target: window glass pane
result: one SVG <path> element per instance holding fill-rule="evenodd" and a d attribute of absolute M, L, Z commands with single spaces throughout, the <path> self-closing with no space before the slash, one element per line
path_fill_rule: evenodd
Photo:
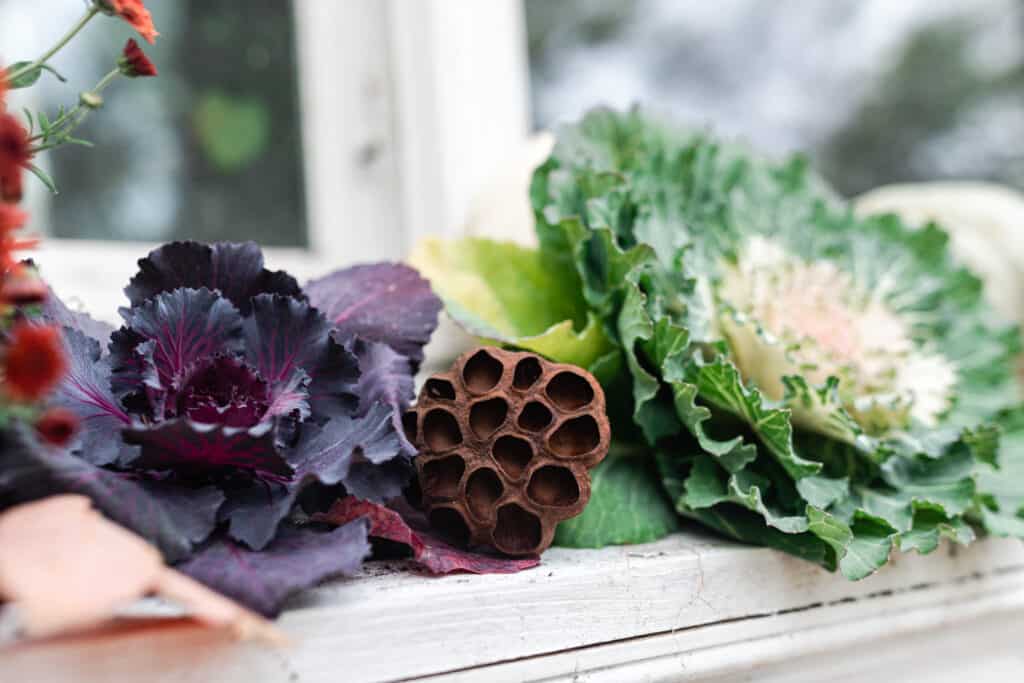
<path fill-rule="evenodd" d="M 46 154 L 40 160 L 50 171 L 62 193 L 42 214 L 51 235 L 76 238 L 156 240 L 179 239 L 254 239 L 268 245 L 305 246 L 306 240 L 294 28 L 291 3 L 280 0 L 157 0 L 147 3 L 161 34 L 155 47 L 139 41 L 160 70 L 159 78 L 115 82 L 105 93 L 105 108 L 91 115 L 78 136 L 95 143 L 95 148 L 63 147 Z M 60 104 L 74 105 L 78 91 L 89 89 L 111 68 L 125 41 L 136 34 L 118 19 L 98 17 L 52 62 L 70 80 L 65 86 L 46 76 L 38 87 L 18 93 L 14 104 L 53 113 Z M 0 0 L 0 58 L 9 61 L 33 57 L 51 44 L 84 11 L 81 1 L 27 3 L 20 0 Z"/>
<path fill-rule="evenodd" d="M 851 195 L 886 182 L 965 177 L 996 180 L 1024 189 L 1024 6 L 1016 0 L 978 0 L 968 3 L 928 0 L 796 0 L 782 3 L 757 0 L 721 0 L 714 2 L 680 2 L 676 0 L 526 0 L 535 124 L 541 128 L 579 116 L 584 109 L 602 103 L 623 107 L 640 100 L 697 125 L 709 125 L 726 134 L 742 137 L 770 153 L 806 149 L 839 189 Z"/>

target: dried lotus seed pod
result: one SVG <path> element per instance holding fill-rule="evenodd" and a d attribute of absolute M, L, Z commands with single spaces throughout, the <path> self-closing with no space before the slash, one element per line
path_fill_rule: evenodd
<path fill-rule="evenodd" d="M 489 545 L 510 556 L 540 553 L 551 544 L 557 524 L 581 513 L 590 497 L 590 470 L 607 455 L 610 435 L 603 391 L 592 375 L 577 367 L 549 362 L 534 354 L 487 347 L 473 350 L 460 357 L 449 371 L 432 376 L 423 386 L 416 405 L 404 418 L 407 435 L 420 451 L 416 464 L 424 507 L 433 526 L 464 545 Z"/>

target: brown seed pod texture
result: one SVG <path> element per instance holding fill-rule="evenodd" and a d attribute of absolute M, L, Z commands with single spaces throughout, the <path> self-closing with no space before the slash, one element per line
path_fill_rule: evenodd
<path fill-rule="evenodd" d="M 606 456 L 611 438 L 603 391 L 592 375 L 578 367 L 550 362 L 534 354 L 484 347 L 463 354 L 447 372 L 434 375 L 425 382 L 415 407 L 404 418 L 406 434 L 419 451 L 416 466 L 425 507 L 432 526 L 463 545 L 489 545 L 510 556 L 540 553 L 551 544 L 557 523 L 580 514 L 590 498 L 590 470 Z"/>

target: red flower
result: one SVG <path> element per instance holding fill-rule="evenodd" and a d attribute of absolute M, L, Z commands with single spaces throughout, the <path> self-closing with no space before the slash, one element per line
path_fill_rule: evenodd
<path fill-rule="evenodd" d="M 49 289 L 36 270 L 32 267 L 19 263 L 10 268 L 3 276 L 2 284 L 0 284 L 0 302 L 18 306 L 24 306 L 44 303 L 49 295 Z"/>
<path fill-rule="evenodd" d="M 27 220 L 28 214 L 14 205 L 0 202 L 0 234 L 5 235 L 22 227 Z"/>
<path fill-rule="evenodd" d="M 7 201 L 20 201 L 22 194 L 22 170 L 28 165 L 32 155 L 28 135 L 21 123 L 12 115 L 0 112 L 0 199 Z"/>
<path fill-rule="evenodd" d="M 60 329 L 55 326 L 39 326 L 21 322 L 15 325 L 3 359 L 4 373 L 4 387 L 8 395 L 17 400 L 26 401 L 34 401 L 43 397 L 56 387 L 62 378 L 67 368 L 67 361 L 63 349 Z"/>
<path fill-rule="evenodd" d="M 129 39 L 124 48 L 122 56 L 119 61 L 119 67 L 123 75 L 130 77 L 150 77 L 157 76 L 157 70 L 155 66 L 138 45 L 134 39 Z"/>
<path fill-rule="evenodd" d="M 102 0 L 106 7 L 124 20 L 139 32 L 144 39 L 151 44 L 155 44 L 155 39 L 159 34 L 156 30 L 150 13 L 145 6 L 143 0 Z"/>
<path fill-rule="evenodd" d="M 35 240 L 18 239 L 14 236 L 14 232 L 24 225 L 28 217 L 26 213 L 11 204 L 0 202 L 0 273 L 6 273 L 15 269 L 18 265 L 18 261 L 15 255 L 16 251 L 34 246 Z"/>
<path fill-rule="evenodd" d="M 69 442 L 78 429 L 79 421 L 75 413 L 67 409 L 58 407 L 47 410 L 36 423 L 35 428 L 40 437 L 46 442 L 56 446 L 64 446 Z"/>
<path fill-rule="evenodd" d="M 35 240 L 22 240 L 16 239 L 13 233 L 25 224 L 28 217 L 26 213 L 11 204 L 0 202 L 0 272 L 6 272 L 14 268 L 18 264 L 14 253 L 18 250 L 28 248 L 35 244 Z"/>

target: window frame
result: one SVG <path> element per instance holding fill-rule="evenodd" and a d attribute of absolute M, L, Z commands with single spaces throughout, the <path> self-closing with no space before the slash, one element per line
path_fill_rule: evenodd
<path fill-rule="evenodd" d="M 443 0 L 347 0 L 343 2 L 294 1 L 308 242 L 308 248 L 266 248 L 269 266 L 288 270 L 301 280 L 361 261 L 400 260 L 416 240 L 427 235 L 458 235 L 474 196 L 507 158 L 512 158 L 527 138 L 529 126 L 527 68 L 524 11 L 520 0 L 456 3 Z M 123 302 L 121 289 L 135 269 L 135 261 L 157 245 L 149 242 L 80 240 L 47 238 L 34 256 L 57 293 L 109 321 Z"/>

